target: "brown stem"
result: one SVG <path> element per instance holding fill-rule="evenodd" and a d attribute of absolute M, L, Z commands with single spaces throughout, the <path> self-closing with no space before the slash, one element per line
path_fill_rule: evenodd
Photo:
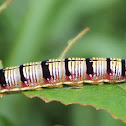
<path fill-rule="evenodd" d="M 0 14 L 5 8 L 6 10 L 7 6 L 14 0 L 6 0 L 0 7 Z"/>
<path fill-rule="evenodd" d="M 1 59 L 0 62 L 0 69 L 3 69 L 3 65 Z"/>
<path fill-rule="evenodd" d="M 67 54 L 74 44 L 84 36 L 90 29 L 91 28 L 85 28 L 84 30 L 79 33 L 76 37 L 71 40 L 68 41 L 68 45 L 67 46 L 61 54 L 59 58 L 60 59 L 61 59 L 65 58 Z"/>

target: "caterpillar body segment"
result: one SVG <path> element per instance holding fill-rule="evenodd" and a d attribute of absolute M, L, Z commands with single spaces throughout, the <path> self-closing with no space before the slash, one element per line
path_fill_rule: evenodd
<path fill-rule="evenodd" d="M 50 59 L 45 61 L 39 62 L 29 63 L 14 67 L 8 67 L 4 69 L 0 69 L 0 93 L 4 93 L 13 91 L 28 90 L 32 90 L 39 89 L 42 87 L 62 87 L 64 83 L 65 84 L 73 86 L 73 85 L 82 86 L 83 83 L 98 84 L 102 84 L 105 82 L 111 83 L 124 82 L 126 81 L 126 77 L 125 68 L 126 64 L 125 63 L 125 59 L 113 58 L 96 58 L 92 57 L 94 58 L 76 58 L 56 59 Z"/>

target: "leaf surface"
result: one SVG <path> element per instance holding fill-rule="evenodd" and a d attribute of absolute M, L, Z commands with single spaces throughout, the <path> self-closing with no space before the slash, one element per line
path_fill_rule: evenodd
<path fill-rule="evenodd" d="M 126 92 L 125 88 L 126 86 L 126 82 L 125 84 L 121 84 L 118 86 L 119 84 L 113 84 L 95 85 L 85 85 L 83 88 L 79 89 L 71 89 L 70 87 L 56 88 L 46 88 L 42 90 L 38 91 L 25 91 L 24 94 L 29 97 L 38 97 L 42 99 L 46 102 L 55 101 L 59 101 L 64 104 L 66 104 L 66 105 L 75 103 L 83 105 L 90 105 L 96 108 L 97 109 L 104 109 L 110 112 L 112 116 L 116 119 L 120 119 L 124 122 L 126 123 L 126 111 L 125 113 L 126 107 Z"/>

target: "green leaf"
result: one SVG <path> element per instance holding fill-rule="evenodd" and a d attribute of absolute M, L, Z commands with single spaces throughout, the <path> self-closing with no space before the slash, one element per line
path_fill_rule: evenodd
<path fill-rule="evenodd" d="M 96 108 L 97 109 L 104 109 L 111 113 L 111 114 L 115 119 L 119 119 L 126 123 L 126 111 L 125 113 L 126 107 L 126 91 L 124 86 L 126 86 L 126 82 L 123 87 L 122 89 L 122 85 L 118 86 L 117 84 L 113 84 L 95 85 L 85 85 L 83 88 L 79 89 L 71 89 L 70 87 L 56 88 L 46 88 L 40 91 L 27 91 L 23 92 L 25 95 L 32 98 L 33 97 L 38 97 L 45 101 L 46 102 L 55 101 L 59 101 L 64 104 L 66 105 L 76 103 L 76 104 L 80 104 L 84 106 L 86 105 L 90 105 Z"/>
<path fill-rule="evenodd" d="M 10 119 L 6 118 L 6 116 L 0 114 L 0 125 L 3 126 L 14 126 L 14 124 L 11 120 L 10 122 Z"/>

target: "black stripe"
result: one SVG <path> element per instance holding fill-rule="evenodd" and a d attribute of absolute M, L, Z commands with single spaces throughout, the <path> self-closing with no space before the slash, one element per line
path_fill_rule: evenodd
<path fill-rule="evenodd" d="M 110 58 L 106 58 L 107 62 L 107 72 L 108 74 L 112 73 L 111 69 L 110 68 Z"/>
<path fill-rule="evenodd" d="M 125 59 L 122 59 L 122 75 L 124 78 L 125 74 Z"/>
<path fill-rule="evenodd" d="M 6 87 L 5 74 L 4 76 L 5 72 L 5 69 L 0 69 L 0 83 L 1 87 L 5 88 Z"/>
<path fill-rule="evenodd" d="M 19 68 L 21 80 L 24 84 L 26 80 L 27 81 L 25 77 L 24 76 L 23 71 L 23 67 L 25 66 L 21 65 L 20 64 Z"/>
<path fill-rule="evenodd" d="M 71 74 L 68 68 L 68 63 L 69 61 L 67 57 L 65 60 L 65 72 L 66 76 L 70 76 Z"/>
<path fill-rule="evenodd" d="M 89 74 L 93 75 L 93 61 L 90 60 L 90 58 L 86 58 L 86 62 L 87 70 L 86 72 L 89 76 Z"/>
<path fill-rule="evenodd" d="M 41 62 L 41 63 L 43 74 L 43 78 L 47 80 L 47 78 L 51 78 L 49 68 L 49 64 L 48 62 L 47 64 L 48 60 L 44 61 Z"/>

